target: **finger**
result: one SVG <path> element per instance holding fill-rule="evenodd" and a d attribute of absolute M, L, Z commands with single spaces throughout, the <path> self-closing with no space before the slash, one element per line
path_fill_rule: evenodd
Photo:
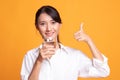
<path fill-rule="evenodd" d="M 40 52 L 44 54 L 49 54 L 47 53 L 51 52 L 49 53 L 54 52 L 55 54 L 56 48 L 50 47 L 48 48 L 44 48 L 40 49 Z"/>
<path fill-rule="evenodd" d="M 82 22 L 80 25 L 80 31 L 83 31 L 83 27 L 84 23 Z"/>
<path fill-rule="evenodd" d="M 45 55 L 41 57 L 44 59 L 48 59 L 48 60 L 53 56 L 51 55 Z"/>
<path fill-rule="evenodd" d="M 75 38 L 79 38 L 80 36 L 80 34 L 78 34 L 74 35 Z"/>
<path fill-rule="evenodd" d="M 48 60 L 55 54 L 48 54 L 44 55 L 44 58 L 47 58 Z"/>
<path fill-rule="evenodd" d="M 75 39 L 77 40 L 83 37 L 79 36 L 76 36 Z"/>
<path fill-rule="evenodd" d="M 46 54 L 54 55 L 55 53 L 55 51 L 53 50 L 48 50 L 50 51 L 46 51 Z"/>
<path fill-rule="evenodd" d="M 40 49 L 44 51 L 49 50 L 56 50 L 56 47 L 54 46 L 45 46 Z"/>
<path fill-rule="evenodd" d="M 78 40 L 76 41 L 84 41 L 84 38 L 80 37 L 76 39 Z"/>
<path fill-rule="evenodd" d="M 49 55 L 47 54 L 54 55 L 55 53 L 55 51 L 45 51 L 40 54 L 42 55 Z"/>
<path fill-rule="evenodd" d="M 45 51 L 56 51 L 56 48 L 46 48 Z"/>
<path fill-rule="evenodd" d="M 82 32 L 79 31 L 75 33 L 74 36 L 74 37 L 78 37 L 82 36 Z"/>
<path fill-rule="evenodd" d="M 47 60 L 51 60 L 50 59 L 52 56 L 53 55 L 48 55 L 46 56 Z"/>
<path fill-rule="evenodd" d="M 74 36 L 78 35 L 82 32 L 81 31 L 77 31 L 79 32 L 74 33 Z"/>
<path fill-rule="evenodd" d="M 54 52 L 48 52 L 50 53 L 45 53 L 41 54 L 42 58 L 48 58 L 46 57 L 50 56 L 54 55 Z"/>

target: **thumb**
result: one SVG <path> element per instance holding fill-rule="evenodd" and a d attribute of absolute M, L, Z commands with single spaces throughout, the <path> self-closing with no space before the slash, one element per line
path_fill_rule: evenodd
<path fill-rule="evenodd" d="M 80 31 L 83 32 L 84 31 L 83 28 L 84 23 L 82 22 L 80 25 Z"/>

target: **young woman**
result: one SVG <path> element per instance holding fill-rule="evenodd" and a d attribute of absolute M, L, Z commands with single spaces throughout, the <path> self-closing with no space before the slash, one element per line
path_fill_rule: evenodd
<path fill-rule="evenodd" d="M 27 53 L 24 58 L 21 71 L 21 80 L 77 80 L 78 77 L 105 77 L 109 75 L 110 71 L 109 67 L 107 63 L 107 59 L 95 46 L 93 42 L 90 37 L 86 34 L 85 34 L 81 24 L 81 30 L 75 33 L 75 39 L 79 41 L 84 41 L 89 45 L 93 58 L 92 60 L 88 58 L 85 54 L 78 50 L 65 46 L 59 42 L 59 37 L 58 37 L 61 25 L 62 24 L 60 16 L 58 12 L 54 7 L 50 6 L 43 6 L 37 11 L 35 19 L 35 25 L 37 29 L 40 33 L 42 37 L 44 40 L 43 44 L 40 45 L 40 46 L 29 51 Z"/>

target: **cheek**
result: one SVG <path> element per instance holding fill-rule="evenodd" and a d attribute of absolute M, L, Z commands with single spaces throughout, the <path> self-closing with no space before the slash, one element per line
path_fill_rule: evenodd
<path fill-rule="evenodd" d="M 59 32 L 61 26 L 58 24 L 55 28 L 56 31 Z"/>
<path fill-rule="evenodd" d="M 60 27 L 58 27 L 58 33 L 60 31 Z"/>
<path fill-rule="evenodd" d="M 57 32 L 55 33 L 59 33 L 60 28 L 59 27 L 56 27 L 53 29 Z"/>
<path fill-rule="evenodd" d="M 39 33 L 42 35 L 44 35 L 45 31 L 46 30 L 42 28 L 38 28 Z"/>
<path fill-rule="evenodd" d="M 38 27 L 38 30 L 43 33 L 44 31 L 45 33 L 45 29 L 40 27 Z"/>
<path fill-rule="evenodd" d="M 58 28 L 58 34 L 60 30 L 60 25 Z"/>

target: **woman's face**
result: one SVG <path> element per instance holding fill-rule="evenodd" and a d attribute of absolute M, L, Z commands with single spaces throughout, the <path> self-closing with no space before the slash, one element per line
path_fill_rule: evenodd
<path fill-rule="evenodd" d="M 57 40 L 57 36 L 59 32 L 61 24 L 53 20 L 52 17 L 45 13 L 44 13 L 40 14 L 40 15 L 38 19 L 38 23 L 37 27 L 38 25 L 38 29 L 40 33 L 44 39 L 52 38 L 53 40 Z"/>

